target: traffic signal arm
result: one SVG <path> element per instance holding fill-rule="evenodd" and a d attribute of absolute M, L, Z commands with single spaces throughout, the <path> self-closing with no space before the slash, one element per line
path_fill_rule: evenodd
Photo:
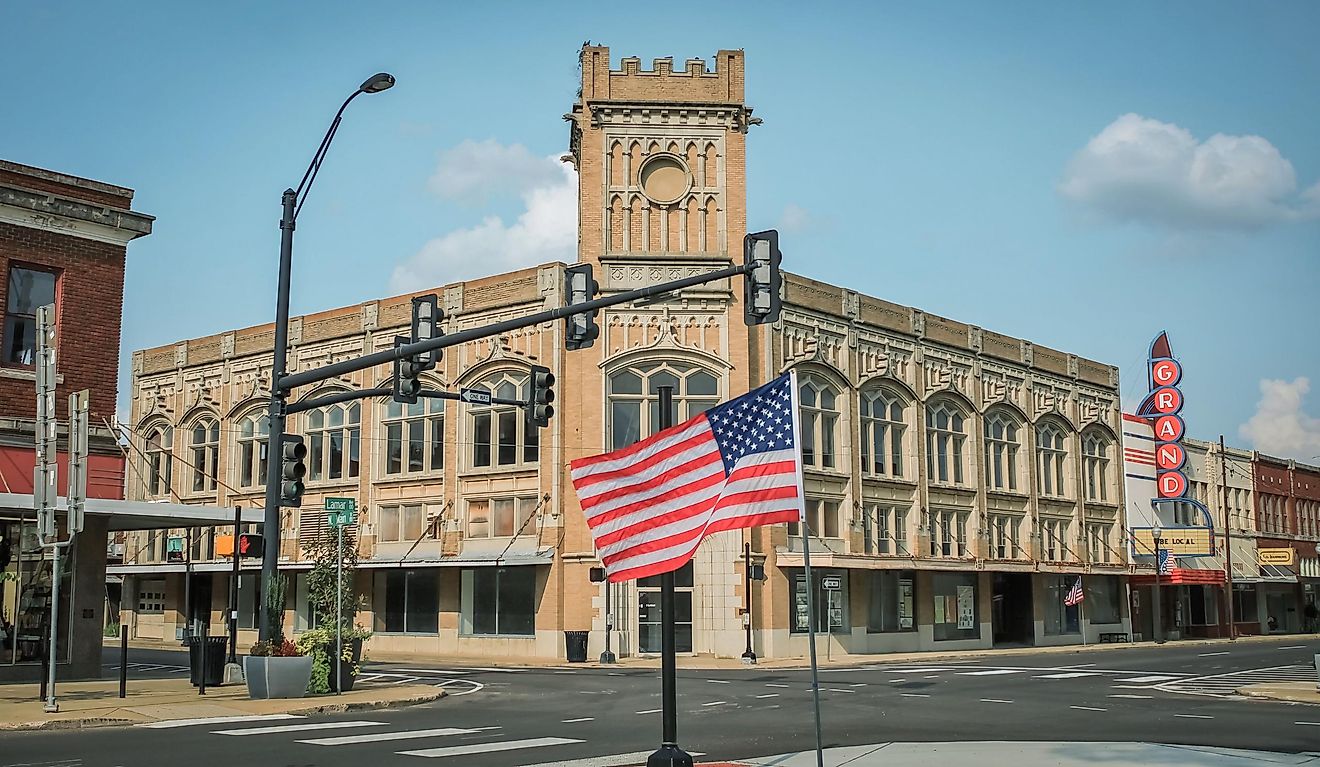
<path fill-rule="evenodd" d="M 314 399 L 289 405 L 286 409 L 286 414 L 290 415 L 340 403 L 375 397 L 391 397 L 394 389 L 385 387 L 367 389 L 337 393 Z M 423 389 L 418 392 L 418 398 L 428 398 L 460 401 L 459 395 L 453 392 L 430 389 Z M 523 407 L 527 405 L 528 401 L 495 397 L 491 397 L 491 404 L 513 405 Z"/>

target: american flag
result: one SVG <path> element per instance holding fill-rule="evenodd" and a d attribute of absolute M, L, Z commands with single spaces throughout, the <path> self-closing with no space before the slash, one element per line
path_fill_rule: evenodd
<path fill-rule="evenodd" d="M 1081 603 L 1084 599 L 1084 595 L 1081 576 L 1079 576 L 1070 590 L 1065 597 L 1064 601 L 1065 605 L 1070 607 Z"/>
<path fill-rule="evenodd" d="M 623 449 L 571 462 L 571 475 L 597 549 L 611 582 L 621 582 L 676 570 L 690 560 L 704 537 L 714 532 L 799 520 L 801 509 L 800 455 L 797 446 L 795 376 L 790 372 L 759 388 Z"/>
<path fill-rule="evenodd" d="M 1158 566 L 1160 575 L 1172 575 L 1172 560 L 1170 556 L 1170 552 L 1166 549 L 1160 549 L 1158 557 Z"/>

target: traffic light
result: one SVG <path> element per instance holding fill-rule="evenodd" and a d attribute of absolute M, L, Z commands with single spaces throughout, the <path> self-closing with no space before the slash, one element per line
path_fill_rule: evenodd
<path fill-rule="evenodd" d="M 254 533 L 243 533 L 238 536 L 238 556 L 245 558 L 261 558 L 264 553 L 264 540 L 262 535 Z"/>
<path fill-rule="evenodd" d="M 410 404 L 416 403 L 421 388 L 420 374 L 437 366 L 440 355 L 440 351 L 431 351 L 404 358 L 396 358 L 394 365 L 394 383 L 392 395 L 395 402 Z M 402 345 L 430 340 L 439 335 L 439 325 L 444 313 L 438 308 L 438 297 L 434 294 L 412 297 L 412 310 L 411 333 L 410 337 L 398 336 L 394 339 L 396 348 Z"/>
<path fill-rule="evenodd" d="M 286 507 L 300 507 L 305 487 L 303 480 L 307 471 L 306 462 L 307 450 L 302 435 L 282 434 L 281 439 L 280 454 L 281 466 L 280 505 Z"/>
<path fill-rule="evenodd" d="M 392 398 L 396 402 L 408 404 L 413 404 L 417 402 L 421 387 L 420 375 L 426 368 L 413 358 L 405 357 L 396 357 L 394 361 L 394 370 Z M 395 336 L 395 348 L 410 343 L 409 337 Z"/>
<path fill-rule="evenodd" d="M 589 576 L 590 582 L 595 583 L 604 582 L 607 578 L 607 574 L 604 567 L 591 567 L 589 570 Z"/>
<path fill-rule="evenodd" d="M 551 404 L 554 400 L 553 386 L 556 379 L 547 367 L 532 365 L 530 378 L 531 392 L 527 405 L 528 419 L 532 425 L 539 428 L 548 426 L 549 419 L 554 415 L 554 409 Z"/>
<path fill-rule="evenodd" d="M 762 232 L 747 234 L 744 239 L 744 265 L 750 267 L 744 278 L 745 292 L 744 298 L 745 320 L 747 326 L 775 322 L 780 316 L 782 278 L 780 269 L 781 257 L 776 229 Z"/>
<path fill-rule="evenodd" d="M 599 287 L 594 278 L 592 264 L 579 264 L 566 268 L 566 291 L 570 307 L 590 301 L 596 297 Z M 566 349 L 575 350 L 591 347 L 599 335 L 600 329 L 596 322 L 596 310 L 592 310 L 571 315 L 566 318 Z"/>

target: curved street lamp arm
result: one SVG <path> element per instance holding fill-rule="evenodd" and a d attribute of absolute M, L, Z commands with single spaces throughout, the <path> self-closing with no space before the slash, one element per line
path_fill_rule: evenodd
<path fill-rule="evenodd" d="M 337 112 L 332 122 L 296 190 L 297 203 L 294 215 L 295 221 L 313 183 L 341 121 L 343 113 L 351 101 L 363 92 L 360 88 L 345 100 Z"/>

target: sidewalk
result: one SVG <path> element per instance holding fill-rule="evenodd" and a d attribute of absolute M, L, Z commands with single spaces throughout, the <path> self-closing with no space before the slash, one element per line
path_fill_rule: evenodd
<path fill-rule="evenodd" d="M 1320 754 L 1289 754 L 1204 747 L 1135 743 L 989 742 L 956 742 L 952 743 L 894 743 L 826 749 L 824 753 L 824 766 L 829 767 L 925 767 L 935 764 L 974 764 L 978 767 L 1093 767 L 1098 763 L 1109 767 L 1149 767 L 1153 765 L 1176 765 L 1180 767 L 1260 767 L 1264 765 L 1306 767 L 1320 766 Z M 704 767 L 817 767 L 815 751 L 808 751 L 769 757 L 745 759 L 730 763 L 698 763 Z"/>
<path fill-rule="evenodd" d="M 1320 705 L 1320 684 L 1314 681 L 1301 681 L 1250 685 L 1238 689 L 1239 694 L 1254 698 L 1266 699 L 1296 703 L 1303 703 Z"/>
<path fill-rule="evenodd" d="M 365 685 L 344 694 L 280 700 L 248 700 L 245 684 L 208 688 L 204 697 L 185 679 L 130 680 L 125 700 L 118 698 L 118 680 L 57 683 L 56 690 L 59 713 L 44 714 L 38 684 L 0 685 L 0 731 L 15 730 L 73 728 L 140 724 L 160 721 L 261 715 L 330 713 L 353 710 L 389 708 L 427 703 L 444 697 L 444 690 L 428 685 Z"/>

